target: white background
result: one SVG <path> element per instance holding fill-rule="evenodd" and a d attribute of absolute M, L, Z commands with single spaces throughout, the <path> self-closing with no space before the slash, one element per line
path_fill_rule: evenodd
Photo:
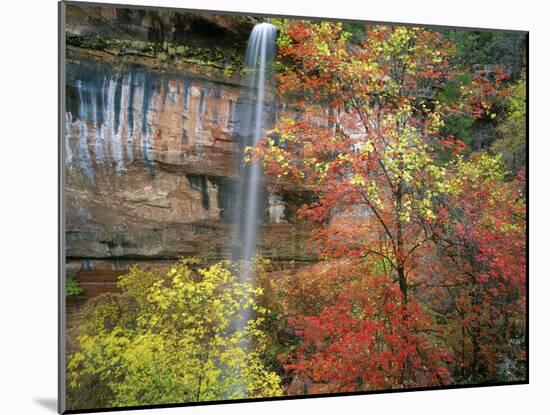
<path fill-rule="evenodd" d="M 8 414 L 53 414 L 56 406 L 57 364 L 57 198 L 57 5 L 55 0 L 10 0 L 2 2 L 0 49 L 0 222 L 1 253 L 0 278 L 0 412 Z M 548 14 L 542 1 L 468 0 L 434 1 L 408 0 L 396 1 L 338 0 L 322 2 L 318 0 L 279 0 L 275 1 L 243 0 L 149 0 L 127 0 L 135 4 L 328 17 L 529 30 L 530 34 L 530 259 L 530 341 L 531 385 L 287 401 L 142 411 L 143 414 L 196 414 L 365 413 L 441 415 L 491 413 L 499 414 L 548 413 L 550 394 L 548 295 L 550 277 L 546 265 L 547 254 L 548 216 L 545 203 L 548 189 L 548 142 L 549 58 Z"/>

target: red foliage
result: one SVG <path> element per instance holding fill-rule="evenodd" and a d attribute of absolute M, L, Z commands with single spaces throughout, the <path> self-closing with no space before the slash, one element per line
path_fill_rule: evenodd
<path fill-rule="evenodd" d="M 311 300 L 312 284 L 301 290 L 299 278 L 293 293 L 308 296 L 308 311 L 294 316 L 291 324 L 298 329 L 301 341 L 285 368 L 300 376 L 327 383 L 332 391 L 343 391 L 447 384 L 453 380 L 465 383 L 522 377 L 525 330 L 525 210 L 522 184 L 509 181 L 495 157 L 476 156 L 466 163 L 462 157 L 464 143 L 441 133 L 442 121 L 449 114 L 489 115 L 495 104 L 504 97 L 505 73 L 499 68 L 490 73 L 477 72 L 456 103 L 443 105 L 435 99 L 437 89 L 457 75 L 449 63 L 454 49 L 435 32 L 417 28 L 367 27 L 364 43 L 351 45 L 340 24 L 292 21 L 285 32 L 288 38 L 278 51 L 283 68 L 277 75 L 279 92 L 287 99 L 295 98 L 300 117 L 291 112 L 254 151 L 254 156 L 261 159 L 270 175 L 291 182 L 315 195 L 314 201 L 301 207 L 298 218 L 319 224 L 314 236 L 324 260 L 346 260 L 356 268 L 327 273 L 325 278 L 313 278 L 320 292 L 335 291 L 325 307 Z M 451 161 L 440 160 L 434 147 L 449 149 Z"/>
<path fill-rule="evenodd" d="M 453 350 L 458 374 L 478 380 L 497 380 L 503 370 L 515 378 L 520 377 L 525 363 L 526 307 L 526 240 L 525 203 L 521 190 L 524 184 L 521 174 L 514 181 L 497 180 L 491 177 L 466 177 L 462 184 L 462 192 L 446 199 L 439 212 L 440 219 L 434 231 L 439 255 L 423 265 L 428 268 L 433 278 L 420 290 L 420 294 L 430 298 L 433 309 L 458 323 L 457 327 L 448 327 L 449 344 Z"/>
<path fill-rule="evenodd" d="M 299 317 L 290 321 L 301 336 L 301 342 L 285 368 L 304 378 L 327 383 L 330 391 L 335 392 L 384 389 L 411 386 L 431 386 L 449 384 L 451 377 L 446 364 L 451 358 L 441 345 L 434 343 L 425 333 L 433 331 L 431 322 L 417 302 L 403 303 L 401 291 L 384 277 L 365 276 L 360 279 L 346 285 L 339 295 L 335 304 L 324 308 L 318 316 Z"/>

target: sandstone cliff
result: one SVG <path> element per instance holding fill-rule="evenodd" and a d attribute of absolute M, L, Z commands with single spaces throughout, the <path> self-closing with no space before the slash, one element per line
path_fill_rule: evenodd
<path fill-rule="evenodd" d="M 83 7 L 69 6 L 68 11 L 67 38 L 67 86 L 64 148 L 66 179 L 65 191 L 67 260 L 71 268 L 124 268 L 136 261 L 170 261 L 180 256 L 200 256 L 215 259 L 229 256 L 236 241 L 231 220 L 235 209 L 238 180 L 238 167 L 242 151 L 239 139 L 239 114 L 245 104 L 242 99 L 244 86 L 239 66 L 253 20 L 238 17 L 185 15 L 170 12 L 134 11 L 121 13 L 119 9 L 101 9 L 93 14 Z M 294 212 L 300 203 L 300 193 L 295 189 L 263 194 L 264 216 L 258 243 L 259 252 L 284 266 L 292 261 L 303 262 L 313 260 L 312 250 L 306 239 L 309 230 L 296 223 Z M 203 46 L 215 39 L 219 40 L 214 56 L 205 55 Z M 280 111 L 277 102 L 268 107 L 266 116 L 274 120 Z"/>

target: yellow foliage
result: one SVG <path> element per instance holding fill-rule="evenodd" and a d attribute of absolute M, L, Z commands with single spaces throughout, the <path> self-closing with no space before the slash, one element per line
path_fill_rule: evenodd
<path fill-rule="evenodd" d="M 84 315 L 78 351 L 69 357 L 67 368 L 69 388 L 69 403 L 71 408 L 126 406 L 274 396 L 282 394 L 279 376 L 266 368 L 260 356 L 266 344 L 262 340 L 265 335 L 260 328 L 266 309 L 256 304 L 262 290 L 239 280 L 237 265 L 227 262 L 201 267 L 196 260 L 182 260 L 164 274 L 148 271 L 135 267 L 118 282 L 124 294 L 117 296 L 109 296 L 90 305 Z M 85 392 L 91 385 L 102 390 L 94 401 L 90 402 L 90 395 Z M 112 315 L 108 314 L 114 310 L 120 310 Z"/>

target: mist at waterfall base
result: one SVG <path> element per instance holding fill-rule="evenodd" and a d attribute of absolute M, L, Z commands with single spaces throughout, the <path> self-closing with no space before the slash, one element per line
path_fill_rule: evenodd
<path fill-rule="evenodd" d="M 263 138 L 263 134 L 272 122 L 271 111 L 272 107 L 266 98 L 266 90 L 271 80 L 269 76 L 269 65 L 275 57 L 277 32 L 275 27 L 267 22 L 255 25 L 249 39 L 245 56 L 247 96 L 243 97 L 243 102 L 239 116 L 239 125 L 238 132 L 241 142 L 241 150 L 243 157 L 239 167 L 240 185 L 238 189 L 237 202 L 236 240 L 234 245 L 238 247 L 234 253 L 234 259 L 242 261 L 243 265 L 241 272 L 241 280 L 250 282 L 251 276 L 252 261 L 256 252 L 259 220 L 265 215 L 265 186 L 261 167 L 257 161 L 243 162 L 247 147 L 253 147 Z M 248 318 L 244 318 L 244 324 Z"/>

